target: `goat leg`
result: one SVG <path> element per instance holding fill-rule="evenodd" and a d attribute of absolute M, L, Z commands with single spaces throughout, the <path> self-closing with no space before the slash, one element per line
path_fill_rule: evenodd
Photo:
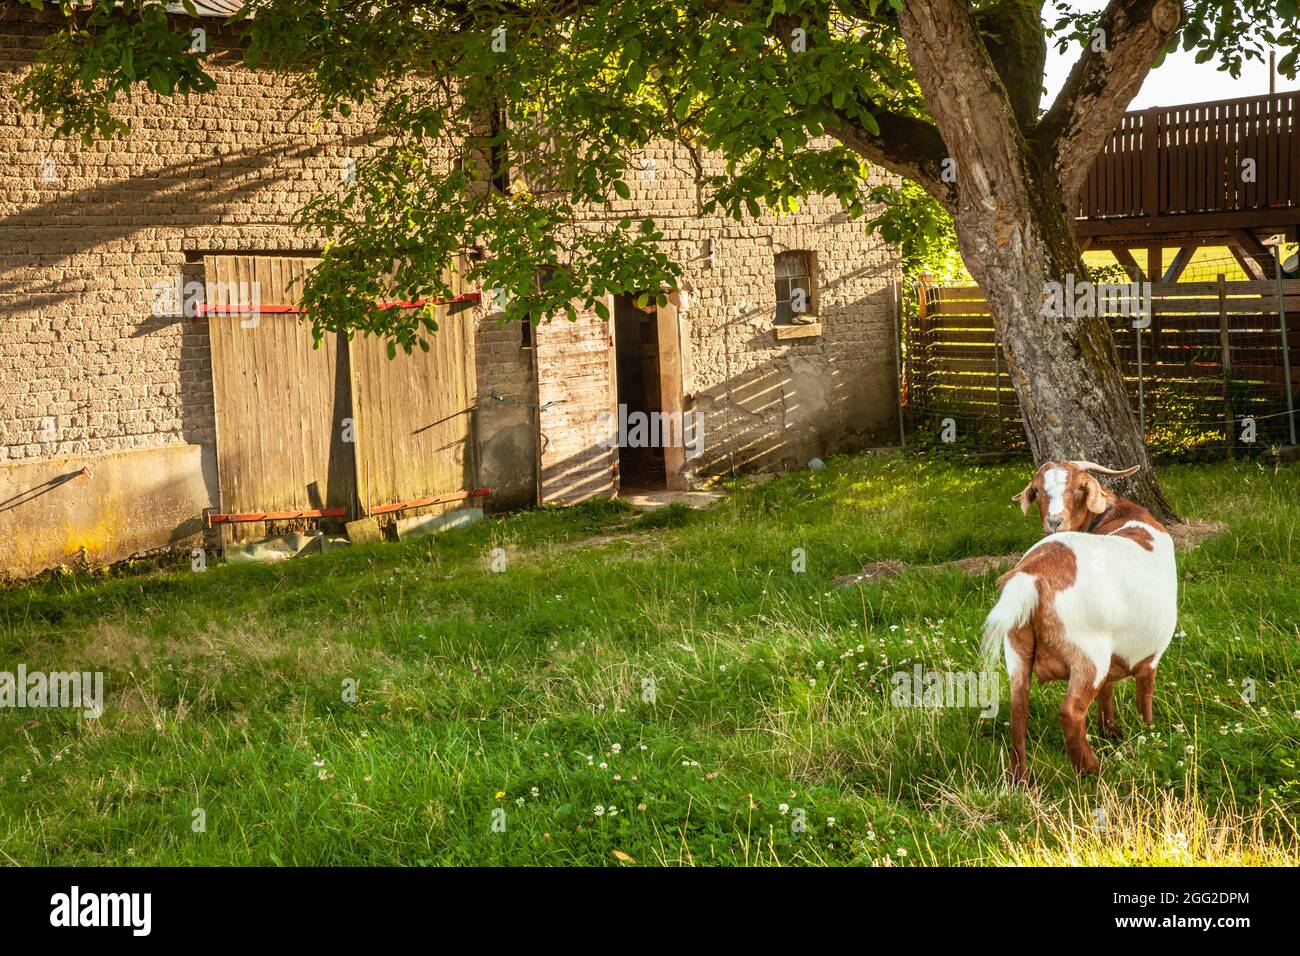
<path fill-rule="evenodd" d="M 1155 666 L 1149 659 L 1141 662 L 1135 670 L 1136 693 L 1138 710 L 1145 725 L 1150 728 L 1153 724 L 1153 713 L 1152 709 L 1154 690 Z"/>
<path fill-rule="evenodd" d="M 1097 691 L 1092 685 L 1091 678 L 1083 680 L 1077 671 L 1071 674 L 1070 683 L 1059 713 L 1060 723 L 1064 734 L 1066 749 L 1076 772 L 1080 774 L 1099 772 L 1100 765 L 1087 740 L 1086 727 L 1086 716 Z"/>
<path fill-rule="evenodd" d="M 1025 747 L 1031 677 L 1032 673 L 1029 665 L 1022 661 L 1018 671 L 1011 677 L 1011 757 L 1009 769 L 1009 776 L 1012 783 L 1027 783 L 1029 778 Z"/>
<path fill-rule="evenodd" d="M 1098 725 L 1099 734 L 1104 738 L 1113 739 L 1122 736 L 1114 715 L 1113 696 L 1113 684 L 1107 680 L 1098 691 L 1097 697 Z"/>

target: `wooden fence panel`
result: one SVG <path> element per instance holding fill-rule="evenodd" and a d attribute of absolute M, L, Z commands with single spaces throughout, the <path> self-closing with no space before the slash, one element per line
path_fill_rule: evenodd
<path fill-rule="evenodd" d="M 1288 344 L 1300 343 L 1300 280 L 1285 281 L 1280 301 L 1275 282 L 1154 283 L 1151 287 L 1152 327 L 1133 330 L 1131 300 L 1117 300 L 1129 314 L 1110 316 L 1120 365 L 1136 412 L 1138 405 L 1138 344 L 1141 340 L 1141 372 L 1148 438 L 1156 446 L 1196 443 L 1198 433 L 1224 434 L 1228 418 L 1255 417 L 1268 424 L 1259 430 L 1276 438 L 1286 433 L 1286 394 L 1279 301 L 1286 307 Z M 977 289 L 936 287 L 922 281 L 916 311 L 904 331 L 906 416 L 914 423 L 951 416 L 966 421 L 966 430 L 995 431 L 1000 444 L 1018 443 L 1023 435 L 1019 411 L 987 304 Z M 1292 361 L 1292 389 L 1300 393 L 1300 362 Z"/>
<path fill-rule="evenodd" d="M 1281 93 L 1127 113 L 1117 124 L 1099 154 L 1080 193 L 1075 214 L 1081 218 L 1152 216 L 1300 206 L 1300 92 Z M 1255 179 L 1243 181 L 1241 163 L 1248 158 L 1255 161 Z"/>

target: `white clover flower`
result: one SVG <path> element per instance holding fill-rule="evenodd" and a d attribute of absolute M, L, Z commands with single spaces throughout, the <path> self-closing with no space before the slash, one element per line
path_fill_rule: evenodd
<path fill-rule="evenodd" d="M 789 805 L 785 803 L 781 803 L 778 807 L 778 811 L 783 815 L 789 811 Z"/>

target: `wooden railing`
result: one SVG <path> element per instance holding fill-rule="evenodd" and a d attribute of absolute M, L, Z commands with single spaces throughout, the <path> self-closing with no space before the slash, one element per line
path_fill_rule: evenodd
<path fill-rule="evenodd" d="M 1078 218 L 1135 217 L 1300 207 L 1300 93 L 1291 92 L 1127 113 L 1112 133 L 1081 190 L 1077 213 Z"/>

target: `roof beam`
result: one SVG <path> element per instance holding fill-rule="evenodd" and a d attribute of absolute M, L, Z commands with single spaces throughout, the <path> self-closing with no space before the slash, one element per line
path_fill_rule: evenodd
<path fill-rule="evenodd" d="M 1195 243 L 1184 245 L 1179 249 L 1169 267 L 1165 272 L 1162 281 L 1166 283 L 1176 282 L 1194 256 L 1198 246 Z"/>
<path fill-rule="evenodd" d="M 1252 233 L 1241 229 L 1228 230 L 1227 240 L 1234 256 L 1250 277 L 1257 280 L 1266 278 L 1272 261 L 1271 253 Z"/>
<path fill-rule="evenodd" d="M 1200 232 L 1222 234 L 1235 230 L 1266 228 L 1276 231 L 1295 229 L 1296 220 L 1300 217 L 1300 209 L 1292 207 L 1216 213 L 1198 213 L 1148 217 L 1113 217 L 1097 219 L 1075 219 L 1076 236 L 1101 239 L 1131 237 L 1135 244 L 1142 244 L 1154 238 L 1180 233 L 1185 234 Z"/>
<path fill-rule="evenodd" d="M 1125 268 L 1128 272 L 1131 280 L 1143 282 L 1147 281 L 1145 273 L 1140 267 L 1129 249 L 1125 247 L 1116 247 L 1112 251 L 1115 258 L 1121 267 Z"/>

